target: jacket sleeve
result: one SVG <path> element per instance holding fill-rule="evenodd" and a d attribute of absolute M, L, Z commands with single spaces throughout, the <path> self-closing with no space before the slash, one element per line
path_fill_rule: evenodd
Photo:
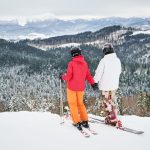
<path fill-rule="evenodd" d="M 72 78 L 72 63 L 71 62 L 68 64 L 67 73 L 62 75 L 62 79 L 68 81 Z"/>
<path fill-rule="evenodd" d="M 105 66 L 103 60 L 101 60 L 95 72 L 94 80 L 96 84 L 97 83 L 101 80 L 101 79 L 104 72 L 104 68 Z"/>
<path fill-rule="evenodd" d="M 90 84 L 94 84 L 94 80 L 90 72 L 89 67 L 87 71 L 86 79 Z"/>

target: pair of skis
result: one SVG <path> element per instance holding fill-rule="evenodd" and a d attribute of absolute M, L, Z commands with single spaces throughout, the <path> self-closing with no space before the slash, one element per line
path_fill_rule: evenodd
<path fill-rule="evenodd" d="M 143 131 L 137 130 L 126 127 L 123 126 L 118 128 L 115 127 L 116 129 L 120 129 L 120 130 L 128 132 L 135 134 L 142 134 L 145 132 Z M 93 123 L 97 123 L 104 124 L 106 125 L 104 120 L 95 118 L 94 117 L 90 117 L 89 116 L 90 120 L 89 122 Z M 110 126 L 112 125 L 108 125 Z M 112 126 L 113 127 L 115 126 Z"/>
<path fill-rule="evenodd" d="M 97 135 L 98 133 L 94 130 L 89 127 L 90 128 L 86 128 L 82 126 L 82 130 L 80 130 L 75 126 L 72 124 L 83 136 L 87 138 L 91 136 L 92 135 Z M 71 118 L 70 115 L 64 115 L 64 117 L 65 121 L 69 121 L 71 123 L 70 120 L 71 122 Z M 64 123 L 64 122 L 63 121 L 63 123 Z"/>
<path fill-rule="evenodd" d="M 82 127 L 82 130 L 80 130 L 75 127 L 84 137 L 88 138 L 92 135 L 90 134 L 94 135 L 98 135 L 98 133 L 94 130 L 90 128 L 86 128 Z M 137 130 L 122 126 L 123 127 L 117 128 L 114 126 L 109 125 L 107 126 L 113 127 L 120 130 L 135 134 L 139 135 L 144 133 L 144 131 Z M 93 117 L 89 117 L 89 122 L 92 123 L 96 123 L 100 124 L 107 125 L 103 119 L 98 119 Z M 66 119 L 67 121 L 67 118 Z"/>

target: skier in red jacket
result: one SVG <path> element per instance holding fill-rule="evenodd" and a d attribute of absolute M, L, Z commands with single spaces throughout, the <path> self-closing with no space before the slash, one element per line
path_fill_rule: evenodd
<path fill-rule="evenodd" d="M 83 98 L 84 94 L 85 84 L 86 80 L 91 84 L 94 89 L 97 88 L 94 86 L 96 86 L 92 77 L 87 63 L 84 59 L 84 58 L 81 54 L 81 50 L 77 47 L 73 47 L 71 50 L 71 56 L 74 58 L 68 63 L 67 73 L 62 75 L 61 78 L 61 79 L 66 81 L 67 83 L 67 99 L 69 106 L 73 123 L 79 130 L 82 130 L 82 126 L 88 128 L 89 128 L 87 111 L 83 102 Z"/>

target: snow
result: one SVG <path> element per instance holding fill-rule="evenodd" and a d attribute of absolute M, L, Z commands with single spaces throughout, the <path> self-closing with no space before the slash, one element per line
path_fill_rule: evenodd
<path fill-rule="evenodd" d="M 150 34 L 150 30 L 144 30 L 142 31 L 136 31 L 132 34 L 134 35 L 141 34 Z"/>
<path fill-rule="evenodd" d="M 91 138 L 86 138 L 72 126 L 69 120 L 66 120 L 64 124 L 60 125 L 60 116 L 46 112 L 6 112 L 0 114 L 0 149 L 3 150 L 51 150 L 49 149 L 58 150 L 78 150 L 82 149 L 87 150 L 99 150 L 97 149 L 106 150 L 143 150 L 149 150 L 150 144 L 149 140 L 150 138 L 150 118 L 146 117 L 128 116 L 119 116 L 125 126 L 130 127 L 135 129 L 144 130 L 145 133 L 142 135 L 137 135 L 119 130 L 115 129 L 115 128 L 100 124 L 91 124 L 91 127 L 96 130 L 100 134 L 96 135 L 91 135 Z"/>
<path fill-rule="evenodd" d="M 18 40 L 28 39 L 32 40 L 37 39 L 45 39 L 50 37 L 40 33 L 31 33 L 27 35 L 19 35 L 17 39 Z"/>
<path fill-rule="evenodd" d="M 67 47 L 78 46 L 82 45 L 79 43 L 69 43 L 65 44 L 57 45 L 57 47 L 65 47 L 63 48 Z"/>
<path fill-rule="evenodd" d="M 30 46 L 41 49 L 41 50 L 46 51 L 49 49 L 54 48 L 61 48 L 72 47 L 77 46 L 77 47 L 81 45 L 80 43 L 68 43 L 66 44 L 51 45 L 40 45 L 36 44 L 38 45 L 32 44 L 27 44 Z"/>
<path fill-rule="evenodd" d="M 33 47 L 41 49 L 41 50 L 46 51 L 49 49 L 54 48 L 61 48 L 74 47 L 78 47 L 82 44 L 80 43 L 69 43 L 63 44 L 51 45 L 47 45 L 33 44 L 29 43 L 28 45 Z M 92 42 L 87 42 L 84 44 L 91 45 L 89 44 L 93 45 L 97 45 L 96 46 L 101 48 L 102 46 L 105 42 L 102 40 L 97 40 Z"/>

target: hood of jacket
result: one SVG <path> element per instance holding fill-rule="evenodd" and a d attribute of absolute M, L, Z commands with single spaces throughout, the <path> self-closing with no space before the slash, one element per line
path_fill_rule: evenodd
<path fill-rule="evenodd" d="M 74 56 L 73 61 L 81 63 L 85 63 L 84 57 L 81 55 L 75 57 Z"/>

